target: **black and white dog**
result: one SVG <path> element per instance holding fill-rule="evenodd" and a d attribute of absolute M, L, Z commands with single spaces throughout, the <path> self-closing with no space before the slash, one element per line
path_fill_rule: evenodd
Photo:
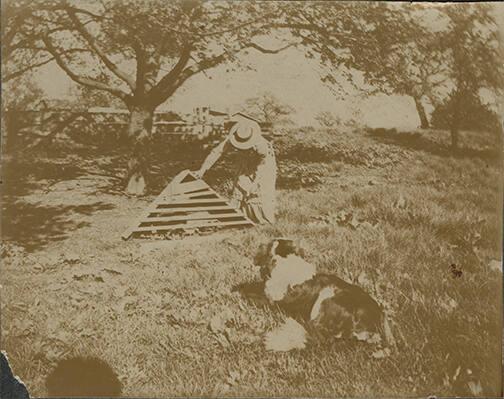
<path fill-rule="evenodd" d="M 294 240 L 279 238 L 261 246 L 254 260 L 255 264 L 261 267 L 262 282 L 243 285 L 239 288 L 242 295 L 256 302 L 263 300 L 267 303 L 278 305 L 286 314 L 302 324 L 310 336 L 328 339 L 340 338 L 345 339 L 355 339 L 372 343 L 383 343 L 387 341 L 387 330 L 389 331 L 382 308 L 373 298 L 360 287 L 346 282 L 334 275 L 317 273 L 315 266 L 305 261 L 303 250 Z"/>

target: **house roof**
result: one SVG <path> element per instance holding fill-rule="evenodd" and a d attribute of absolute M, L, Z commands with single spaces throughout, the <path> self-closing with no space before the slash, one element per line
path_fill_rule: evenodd
<path fill-rule="evenodd" d="M 263 122 L 258 119 L 242 112 L 237 112 L 232 115 L 233 119 L 236 116 L 241 116 L 250 120 L 254 121 L 258 123 L 259 123 Z"/>
<path fill-rule="evenodd" d="M 225 112 L 224 112 L 213 110 L 210 109 L 209 112 L 210 115 L 215 116 L 226 116 L 229 115 Z"/>

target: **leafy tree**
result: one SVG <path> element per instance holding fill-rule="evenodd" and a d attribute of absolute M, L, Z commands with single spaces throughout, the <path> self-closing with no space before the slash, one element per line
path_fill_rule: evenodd
<path fill-rule="evenodd" d="M 244 111 L 268 124 L 273 126 L 286 123 L 289 121 L 286 117 L 294 111 L 294 110 L 291 106 L 284 104 L 275 96 L 269 92 L 265 92 L 259 96 L 247 99 L 245 103 Z"/>
<path fill-rule="evenodd" d="M 340 122 L 339 118 L 335 116 L 332 112 L 328 111 L 320 111 L 315 117 L 315 118 L 321 126 L 327 128 L 331 128 L 339 124 Z"/>
<path fill-rule="evenodd" d="M 393 5 L 381 2 L 307 2 L 301 6 L 296 2 L 287 13 L 285 25 L 290 27 L 295 37 L 299 37 L 306 50 L 307 57 L 319 59 L 325 70 L 320 78 L 331 87 L 340 86 L 339 78 L 344 77 L 356 89 L 363 94 L 368 95 L 379 92 L 402 94 L 412 96 L 415 100 L 423 127 L 429 125 L 422 101 L 423 97 L 429 95 L 434 75 L 440 75 L 436 69 L 440 69 L 434 48 L 430 43 L 436 37 L 425 35 L 426 31 L 416 20 L 410 11 L 410 5 Z M 356 69 L 361 72 L 368 87 L 363 90 L 363 85 L 357 85 L 354 78 Z M 432 49 L 432 54 L 427 55 L 426 48 Z M 417 42 L 419 37 L 423 37 L 422 43 Z"/>
<path fill-rule="evenodd" d="M 473 4 L 458 4 L 447 7 L 441 9 L 449 19 L 448 33 L 444 37 L 446 60 L 449 67 L 449 77 L 453 87 L 445 104 L 448 118 L 452 146 L 457 149 L 459 140 L 459 130 L 475 108 L 481 108 L 481 102 L 478 97 L 481 90 L 485 89 L 492 93 L 497 100 L 500 96 L 504 87 L 502 59 L 499 55 L 499 49 L 498 28 L 493 16 L 492 4 L 475 3 Z M 484 117 L 484 112 L 479 118 Z"/>
<path fill-rule="evenodd" d="M 144 194 L 149 166 L 148 148 L 151 135 L 153 112 L 192 77 L 224 63 L 237 63 L 237 54 L 248 49 L 265 53 L 277 53 L 284 48 L 270 49 L 262 46 L 253 39 L 268 33 L 270 21 L 276 16 L 277 3 L 235 2 L 207 2 L 196 0 L 176 0 L 168 2 L 161 0 L 140 1 L 134 0 L 105 0 L 86 2 L 75 0 L 21 0 L 2 6 L 3 30 L 2 35 L 3 55 L 14 68 L 7 68 L 4 80 L 10 79 L 34 68 L 54 61 L 66 75 L 80 85 L 107 93 L 121 100 L 130 112 L 129 134 L 132 152 L 128 168 L 127 191 L 134 194 Z"/>
<path fill-rule="evenodd" d="M 432 126 L 439 129 L 451 129 L 453 122 L 453 115 L 457 112 L 456 107 L 462 108 L 463 112 L 459 114 L 459 119 L 457 123 L 459 128 L 467 130 L 480 131 L 485 131 L 497 134 L 502 134 L 502 129 L 501 120 L 497 114 L 491 110 L 488 104 L 483 104 L 480 97 L 477 93 L 470 93 L 457 100 L 454 96 L 449 96 L 446 100 L 435 108 L 432 114 Z"/>
<path fill-rule="evenodd" d="M 387 7 L 377 2 L 339 2 L 312 1 L 308 2 L 283 2 L 281 21 L 273 25 L 278 28 L 287 28 L 293 36 L 299 40 L 299 45 L 303 46 L 306 57 L 320 61 L 321 65 L 325 67 L 321 73 L 321 80 L 331 86 L 339 86 L 338 77 L 346 78 L 349 83 L 354 83 L 354 77 L 352 73 L 355 66 L 355 56 L 365 49 L 365 39 L 370 36 L 369 29 L 371 20 L 380 21 L 385 15 Z"/>
<path fill-rule="evenodd" d="M 424 105 L 426 100 L 434 105 L 438 104 L 437 92 L 447 85 L 447 66 L 444 60 L 443 33 L 433 31 L 432 25 L 442 24 L 442 15 L 433 8 L 426 8 L 417 6 L 410 3 L 386 4 L 378 10 L 379 19 L 375 16 L 368 20 L 371 26 L 362 49 L 354 54 L 355 68 L 363 71 L 366 82 L 376 90 L 388 94 L 395 94 L 413 97 L 420 122 L 420 127 L 424 129 L 429 127 L 429 120 Z"/>
<path fill-rule="evenodd" d="M 495 92 L 501 87 L 502 68 L 498 60 L 495 22 L 492 17 L 492 6 L 488 4 L 464 4 L 424 8 L 407 3 L 367 2 L 307 2 L 301 6 L 297 3 L 291 5 L 285 25 L 291 27 L 293 34 L 301 39 L 308 57 L 318 58 L 326 68 L 326 73 L 322 80 L 331 85 L 338 85 L 338 76 L 345 76 L 352 84 L 354 79 L 353 70 L 362 71 L 365 83 L 370 85 L 366 93 L 382 92 L 408 95 L 414 99 L 422 127 L 428 127 L 429 123 L 423 103 L 428 99 L 435 107 L 441 103 L 440 93 L 448 91 L 451 87 L 455 87 L 451 96 L 462 104 L 463 97 L 484 87 Z M 451 129 L 453 145 L 457 145 L 457 125 L 462 109 L 454 105 Z M 432 15 L 446 25 L 442 31 L 437 31 L 423 20 L 431 19 Z"/>

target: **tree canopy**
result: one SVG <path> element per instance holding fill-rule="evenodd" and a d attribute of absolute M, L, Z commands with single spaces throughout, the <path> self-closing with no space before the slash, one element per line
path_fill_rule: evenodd
<path fill-rule="evenodd" d="M 281 51 L 262 47 L 254 38 L 268 33 L 270 20 L 275 16 L 273 4 L 265 3 L 239 2 L 164 1 L 106 0 L 91 2 L 56 0 L 8 2 L 5 8 L 4 55 L 14 67 L 8 68 L 3 80 L 8 80 L 32 68 L 54 61 L 75 82 L 94 89 L 106 91 L 123 100 L 129 108 L 138 106 L 154 108 L 165 101 L 189 78 L 222 63 L 235 61 L 237 53 L 246 49 L 269 53 Z"/>
<path fill-rule="evenodd" d="M 454 87 L 460 87 L 455 91 L 462 95 L 485 87 L 497 96 L 502 87 L 502 64 L 499 60 L 498 51 L 497 28 L 490 4 L 460 4 L 447 7 L 442 5 L 426 7 L 409 3 L 367 2 L 308 2 L 290 13 L 289 23 L 295 36 L 300 37 L 309 57 L 318 57 L 328 72 L 321 78 L 329 85 L 338 85 L 337 76 L 346 76 L 350 82 L 354 81 L 353 69 L 362 72 L 368 94 L 379 92 L 411 96 L 415 102 L 422 127 L 429 125 L 423 102 L 428 100 L 434 107 L 444 102 Z M 293 9 L 298 5 L 290 4 Z"/>

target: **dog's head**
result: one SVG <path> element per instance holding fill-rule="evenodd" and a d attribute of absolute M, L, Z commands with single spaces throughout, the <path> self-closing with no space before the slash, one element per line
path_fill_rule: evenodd
<path fill-rule="evenodd" d="M 279 257 L 285 258 L 290 255 L 294 255 L 304 257 L 305 253 L 299 242 L 295 240 L 283 238 L 275 238 L 270 243 L 261 245 L 254 259 L 255 264 L 261 267 L 261 276 L 264 281 L 270 276 L 275 265 L 274 258 Z"/>

